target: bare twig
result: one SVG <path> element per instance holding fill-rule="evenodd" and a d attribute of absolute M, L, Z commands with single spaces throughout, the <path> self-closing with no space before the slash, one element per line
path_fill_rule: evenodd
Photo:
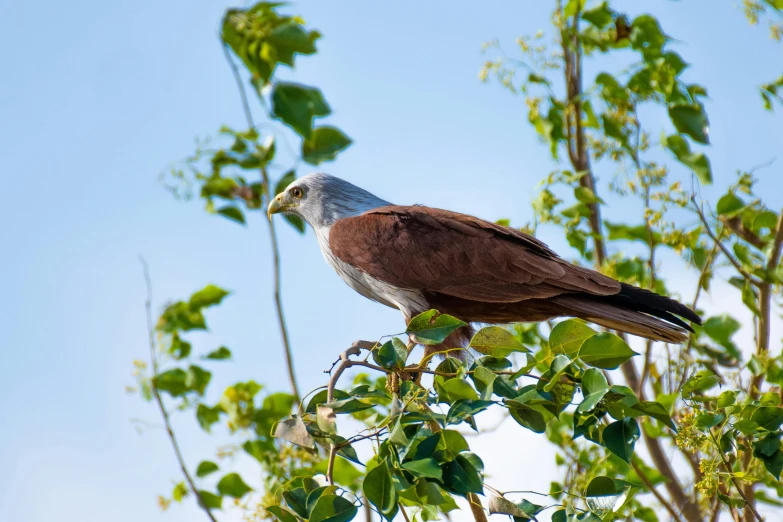
<path fill-rule="evenodd" d="M 146 285 L 147 295 L 145 303 L 147 327 L 150 352 L 151 372 L 150 387 L 161 414 L 165 427 L 166 432 L 169 438 L 182 473 L 198 504 L 212 522 L 217 522 L 214 516 L 204 501 L 199 491 L 196 487 L 192 477 L 187 468 L 176 437 L 172 428 L 169 416 L 155 382 L 158 372 L 155 340 L 151 309 L 152 303 L 152 287 L 147 264 L 143 257 L 140 257 Z"/>
<path fill-rule="evenodd" d="M 295 403 L 299 403 L 301 397 L 295 375 L 294 362 L 284 315 L 281 293 L 281 272 L 279 250 L 274 223 L 272 220 L 266 220 L 269 231 L 273 257 L 274 289 L 274 296 L 279 328 L 284 347 L 284 352 L 290 386 L 295 399 Z M 232 58 L 227 44 L 223 43 L 223 48 L 226 59 L 232 70 L 240 95 L 244 112 L 249 128 L 255 128 L 254 121 L 240 73 L 236 64 Z M 269 198 L 274 197 L 270 190 L 270 182 L 266 167 L 262 165 L 260 169 L 263 187 L 262 202 L 262 209 Z"/>

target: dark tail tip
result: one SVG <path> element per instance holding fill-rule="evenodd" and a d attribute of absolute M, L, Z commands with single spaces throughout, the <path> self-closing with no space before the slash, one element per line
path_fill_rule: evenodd
<path fill-rule="evenodd" d="M 621 289 L 619 293 L 612 297 L 622 302 L 629 308 L 658 317 L 693 332 L 692 327 L 679 318 L 679 316 L 701 326 L 702 322 L 701 317 L 685 305 L 675 300 L 648 290 L 627 284 L 621 282 Z"/>

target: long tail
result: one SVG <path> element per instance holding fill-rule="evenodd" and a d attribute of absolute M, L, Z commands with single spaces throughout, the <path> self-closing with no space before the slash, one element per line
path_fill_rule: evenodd
<path fill-rule="evenodd" d="M 681 343 L 687 340 L 689 332 L 693 332 L 691 326 L 680 318 L 684 318 L 697 324 L 701 324 L 701 318 L 688 307 L 672 299 L 647 290 L 623 283 L 619 293 L 611 296 L 600 297 L 585 295 L 563 295 L 552 300 L 572 311 L 573 315 L 608 328 L 622 331 L 653 340 L 675 343 Z"/>

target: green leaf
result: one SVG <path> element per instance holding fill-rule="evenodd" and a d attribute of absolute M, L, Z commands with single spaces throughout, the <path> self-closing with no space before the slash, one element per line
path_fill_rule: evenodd
<path fill-rule="evenodd" d="M 221 208 L 215 212 L 231 220 L 241 224 L 245 224 L 246 222 L 243 212 L 237 207 L 232 205 L 228 205 Z"/>
<path fill-rule="evenodd" d="M 187 303 L 180 301 L 167 307 L 159 318 L 156 329 L 165 333 L 173 333 L 177 331 L 204 330 L 206 326 L 205 320 L 200 308 L 194 309 Z"/>
<path fill-rule="evenodd" d="M 454 402 L 451 406 L 447 415 L 446 420 L 446 424 L 455 424 L 471 418 L 475 415 L 485 410 L 495 402 L 487 400 L 470 400 L 462 399 Z"/>
<path fill-rule="evenodd" d="M 349 146 L 353 142 L 344 133 L 335 127 L 327 126 L 314 128 L 310 137 L 303 141 L 302 146 L 302 158 L 305 162 L 316 165 L 326 161 L 334 160 L 338 154 Z"/>
<path fill-rule="evenodd" d="M 560 384 L 560 377 L 563 375 L 570 365 L 572 361 L 564 355 L 561 354 L 556 356 L 551 363 L 548 377 L 550 380 L 543 387 L 544 391 L 549 392 L 557 385 Z"/>
<path fill-rule="evenodd" d="M 725 408 L 732 405 L 736 402 L 736 398 L 739 393 L 736 391 L 728 390 L 723 392 L 718 396 L 717 403 L 718 408 Z"/>
<path fill-rule="evenodd" d="M 415 336 L 417 342 L 428 345 L 440 344 L 453 332 L 459 328 L 468 324 L 452 316 L 445 314 L 441 314 L 436 310 L 428 310 L 412 318 L 406 330 L 406 334 Z"/>
<path fill-rule="evenodd" d="M 298 520 L 294 514 L 289 510 L 280 506 L 274 505 L 266 508 L 266 510 L 276 517 L 279 522 L 298 522 Z"/>
<path fill-rule="evenodd" d="M 603 203 L 603 202 L 590 188 L 583 186 L 579 186 L 574 189 L 574 194 L 576 199 L 581 202 L 586 204 Z"/>
<path fill-rule="evenodd" d="M 397 513 L 398 507 L 398 497 L 387 462 L 384 460 L 377 466 L 369 471 L 366 476 L 363 483 L 363 491 L 365 496 L 370 502 L 387 520 L 391 521 Z"/>
<path fill-rule="evenodd" d="M 438 462 L 431 458 L 416 460 L 408 462 L 402 464 L 402 468 L 412 473 L 417 478 L 427 478 L 434 479 L 438 481 L 442 481 L 442 470 Z"/>
<path fill-rule="evenodd" d="M 662 145 L 671 151 L 680 162 L 692 170 L 703 183 L 708 184 L 712 184 L 712 174 L 710 161 L 707 156 L 702 153 L 693 153 L 687 140 L 678 134 L 674 134 L 667 137 L 662 138 Z"/>
<path fill-rule="evenodd" d="M 672 429 L 676 431 L 676 427 L 667 409 L 660 403 L 652 401 L 642 401 L 630 407 L 631 409 L 644 415 L 654 418 Z"/>
<path fill-rule="evenodd" d="M 477 366 L 471 375 L 471 377 L 477 390 L 481 393 L 481 400 L 488 401 L 491 399 L 494 389 L 494 384 L 498 377 L 497 375 L 487 368 L 483 366 Z"/>
<path fill-rule="evenodd" d="M 602 437 L 604 446 L 623 460 L 629 463 L 634 451 L 635 442 L 639 439 L 640 435 L 639 425 L 634 418 L 627 418 L 620 421 L 616 421 L 610 424 L 604 429 Z"/>
<path fill-rule="evenodd" d="M 187 373 L 179 367 L 159 374 L 152 379 L 152 384 L 158 391 L 167 392 L 173 397 L 184 395 L 189 389 L 187 385 L 186 385 Z"/>
<path fill-rule="evenodd" d="M 217 485 L 217 489 L 220 494 L 224 496 L 229 496 L 235 498 L 240 498 L 252 490 L 242 479 L 238 473 L 229 473 L 220 480 Z"/>
<path fill-rule="evenodd" d="M 709 123 L 702 104 L 691 104 L 689 105 L 681 104 L 669 106 L 669 115 L 677 131 L 687 135 L 697 142 L 704 144 L 709 144 Z"/>
<path fill-rule="evenodd" d="M 202 429 L 208 432 L 213 424 L 219 421 L 219 416 L 224 410 L 218 405 L 213 407 L 209 407 L 202 403 L 198 405 L 196 412 L 197 420 Z"/>
<path fill-rule="evenodd" d="M 547 420 L 540 409 L 530 406 L 522 404 L 520 405 L 509 406 L 509 411 L 512 418 L 520 425 L 536 433 L 544 433 L 546 430 Z"/>
<path fill-rule="evenodd" d="M 614 510 L 617 503 L 621 500 L 624 493 L 630 488 L 630 484 L 622 480 L 615 479 L 605 476 L 600 476 L 594 478 L 587 487 L 585 494 L 587 506 L 593 514 L 600 517 Z"/>
<path fill-rule="evenodd" d="M 579 320 L 575 319 L 569 319 L 559 323 L 553 328 L 549 338 L 550 350 L 556 354 L 564 354 L 568 356 L 572 356 L 578 353 L 585 340 L 597 333 Z"/>
<path fill-rule="evenodd" d="M 660 56 L 661 51 L 667 40 L 666 36 L 661 29 L 660 25 L 656 18 L 650 15 L 645 14 L 637 17 L 631 22 L 631 33 L 630 37 L 632 48 L 641 52 L 646 61 Z"/>
<path fill-rule="evenodd" d="M 181 502 L 189 493 L 188 489 L 184 482 L 178 482 L 174 487 L 172 493 L 172 499 L 177 502 Z"/>
<path fill-rule="evenodd" d="M 716 210 L 719 215 L 725 215 L 731 217 L 735 215 L 745 208 L 746 205 L 744 201 L 737 196 L 731 191 L 720 198 L 717 205 Z"/>
<path fill-rule="evenodd" d="M 213 509 L 221 509 L 222 505 L 222 496 L 219 496 L 207 491 L 203 490 L 198 490 L 199 496 L 199 504 L 206 508 Z"/>
<path fill-rule="evenodd" d="M 597 28 L 602 29 L 613 21 L 614 11 L 608 7 L 607 2 L 602 2 L 601 4 L 591 9 L 586 10 L 581 14 L 581 18 L 585 20 Z"/>
<path fill-rule="evenodd" d="M 460 495 L 466 495 L 469 493 L 474 493 L 483 494 L 483 463 L 479 457 L 471 453 L 466 452 L 457 455 L 455 459 L 443 466 L 443 482 L 448 489 Z"/>
<path fill-rule="evenodd" d="M 337 487 L 333 485 L 327 486 L 320 486 L 314 489 L 308 493 L 307 498 L 305 504 L 308 512 L 312 511 L 319 498 L 324 495 L 333 494 L 337 491 Z"/>
<path fill-rule="evenodd" d="M 408 354 L 407 348 L 398 337 L 393 337 L 391 340 L 383 344 L 380 348 L 372 351 L 372 355 L 375 362 L 380 366 L 387 369 L 396 369 L 401 370 L 405 368 L 405 364 Z"/>
<path fill-rule="evenodd" d="M 695 393 L 705 391 L 712 388 L 720 383 L 719 377 L 709 370 L 701 370 L 686 380 L 681 390 L 682 395 L 684 399 L 690 399 Z"/>
<path fill-rule="evenodd" d="M 630 349 L 626 342 L 614 334 L 608 333 L 599 333 L 584 341 L 579 351 L 579 358 L 586 364 L 596 367 L 606 369 L 615 369 L 632 357 L 639 354 Z"/>
<path fill-rule="evenodd" d="M 626 240 L 639 241 L 646 245 L 653 244 L 658 244 L 662 241 L 660 233 L 654 231 L 652 232 L 644 225 L 631 226 L 622 224 L 616 224 L 606 221 L 604 223 L 609 233 L 609 240 Z"/>
<path fill-rule="evenodd" d="M 191 295 L 189 302 L 190 308 L 197 309 L 213 306 L 221 303 L 222 301 L 230 292 L 227 291 L 214 285 L 209 285 L 201 290 Z"/>
<path fill-rule="evenodd" d="M 511 332 L 506 329 L 498 326 L 488 326 L 478 331 L 471 340 L 469 346 L 480 353 L 494 357 L 503 358 L 514 352 L 530 352 Z"/>
<path fill-rule="evenodd" d="M 355 505 L 343 497 L 329 494 L 321 496 L 316 503 L 309 515 L 309 522 L 348 522 L 356 516 L 358 510 Z"/>
<path fill-rule="evenodd" d="M 776 431 L 783 423 L 783 408 L 767 406 L 762 406 L 755 410 L 752 415 L 750 420 L 757 423 L 760 427 L 770 431 Z"/>
<path fill-rule="evenodd" d="M 308 517 L 307 503 L 308 491 L 300 487 L 299 488 L 295 488 L 289 491 L 284 491 L 282 495 L 288 506 L 298 515 L 303 518 Z"/>
<path fill-rule="evenodd" d="M 582 377 L 582 390 L 584 399 L 578 406 L 576 411 L 580 413 L 585 413 L 590 411 L 597 406 L 600 401 L 606 394 L 609 390 L 608 383 L 605 377 L 601 371 L 594 368 L 587 369 Z"/>
<path fill-rule="evenodd" d="M 304 138 L 309 138 L 311 135 L 314 117 L 327 116 L 331 111 L 319 89 L 294 83 L 276 82 L 272 94 L 272 116 L 279 119 L 288 125 Z"/>
<path fill-rule="evenodd" d="M 430 456 L 440 462 L 445 462 L 454 458 L 460 453 L 469 449 L 469 447 L 463 435 L 456 430 L 445 429 L 431 437 L 436 441 L 434 452 Z M 419 460 L 418 452 L 415 460 Z"/>
<path fill-rule="evenodd" d="M 306 412 L 315 414 L 317 409 L 317 405 L 326 403 L 328 396 L 328 389 L 322 389 L 322 390 L 314 394 L 308 403 L 305 409 Z M 336 400 L 348 399 L 352 396 L 344 391 L 339 389 L 335 389 L 333 395 L 333 399 Z"/>
<path fill-rule="evenodd" d="M 712 428 L 716 426 L 726 418 L 723 414 L 718 414 L 706 412 L 702 413 L 696 417 L 695 422 L 696 426 L 705 432 Z"/>
<path fill-rule="evenodd" d="M 185 385 L 189 390 L 197 392 L 199 395 L 203 395 L 211 379 L 211 372 L 207 371 L 200 367 L 195 365 L 191 365 L 188 370 L 186 376 Z"/>
<path fill-rule="evenodd" d="M 585 497 L 597 497 L 615 495 L 620 495 L 626 491 L 630 485 L 630 484 L 622 480 L 616 479 L 606 476 L 599 476 L 591 480 L 585 491 Z"/>
<path fill-rule="evenodd" d="M 169 348 L 169 352 L 175 359 L 180 360 L 186 358 L 191 352 L 192 348 L 191 344 L 181 339 L 178 333 L 175 333 L 172 337 L 171 344 Z"/>
<path fill-rule="evenodd" d="M 463 399 L 468 400 L 479 400 L 478 392 L 465 380 L 458 378 L 453 378 L 442 382 L 440 386 L 446 393 L 446 397 L 442 397 L 450 402 Z"/>
<path fill-rule="evenodd" d="M 214 462 L 210 461 L 203 461 L 199 463 L 199 464 L 196 470 L 196 477 L 203 477 L 218 470 L 220 468 Z"/>
<path fill-rule="evenodd" d="M 373 408 L 373 404 L 366 402 L 354 397 L 344 399 L 324 404 L 324 406 L 331 409 L 338 414 L 353 413 Z"/>
<path fill-rule="evenodd" d="M 764 464 L 766 469 L 779 481 L 780 480 L 781 472 L 783 472 L 783 451 L 779 450 L 769 456 L 765 456 L 759 457 Z"/>
<path fill-rule="evenodd" d="M 219 348 L 213 351 L 206 355 L 206 359 L 215 360 L 226 360 L 231 358 L 231 352 L 228 348 L 224 346 L 220 346 Z"/>

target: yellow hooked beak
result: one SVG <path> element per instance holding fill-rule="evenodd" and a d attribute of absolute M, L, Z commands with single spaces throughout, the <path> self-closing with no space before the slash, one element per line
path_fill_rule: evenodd
<path fill-rule="evenodd" d="M 271 201 L 268 207 L 267 214 L 269 219 L 272 220 L 272 215 L 278 213 L 285 212 L 296 206 L 296 205 L 288 202 L 284 202 L 283 193 L 280 193 Z"/>

